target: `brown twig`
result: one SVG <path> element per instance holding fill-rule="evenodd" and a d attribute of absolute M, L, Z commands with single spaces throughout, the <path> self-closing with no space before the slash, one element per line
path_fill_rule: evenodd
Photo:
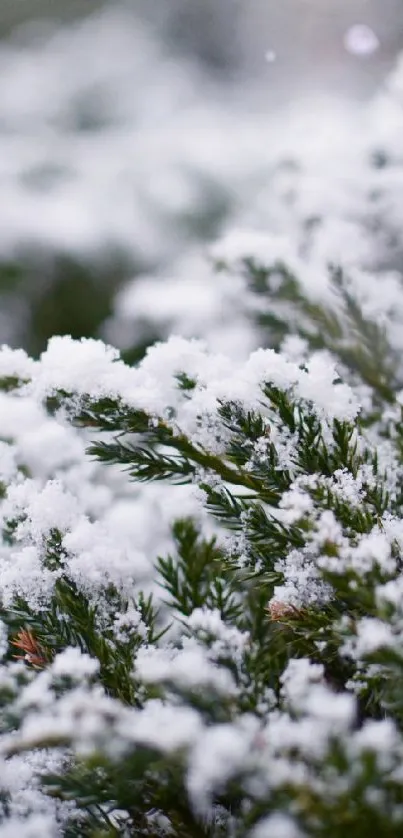
<path fill-rule="evenodd" d="M 15 639 L 11 641 L 11 645 L 23 651 L 24 655 L 14 655 L 13 657 L 18 660 L 24 660 L 31 665 L 37 668 L 44 668 L 48 662 L 44 652 L 35 637 L 29 629 L 21 629 Z"/>

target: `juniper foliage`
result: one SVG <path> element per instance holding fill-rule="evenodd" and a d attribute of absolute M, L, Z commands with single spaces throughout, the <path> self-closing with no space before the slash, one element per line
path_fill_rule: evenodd
<path fill-rule="evenodd" d="M 246 258 L 240 265 L 253 294 L 264 298 L 267 311 L 259 308 L 263 342 L 277 348 L 257 351 L 244 365 L 211 356 L 196 342 L 174 339 L 152 348 L 138 367 L 127 367 L 113 350 L 97 342 L 53 339 L 39 361 L 3 348 L 1 358 L 2 408 L 14 418 L 2 432 L 1 551 L 1 636 L 0 835 L 18 827 L 23 835 L 101 838 L 170 835 L 180 838 L 362 837 L 375 830 L 383 838 L 397 838 L 403 830 L 403 692 L 401 368 L 386 331 L 366 317 L 342 270 L 331 268 L 335 307 L 308 302 L 298 281 L 284 265 L 264 265 Z M 172 533 L 152 556 L 139 546 L 142 528 L 156 530 L 165 513 Z M 56 442 L 54 454 L 38 446 L 28 422 L 39 423 Z M 109 516 L 111 499 L 130 516 L 141 510 L 133 526 Z M 289 358 L 283 343 L 290 331 L 300 340 L 301 360 Z M 164 489 L 147 517 L 143 483 Z M 18 771 L 26 774 L 25 790 L 15 781 Z M 192 497 L 193 513 L 187 515 L 187 497 Z"/>

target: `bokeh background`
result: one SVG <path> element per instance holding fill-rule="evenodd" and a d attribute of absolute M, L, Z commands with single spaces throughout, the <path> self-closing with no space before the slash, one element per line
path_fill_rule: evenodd
<path fill-rule="evenodd" d="M 251 205 L 269 203 L 271 173 L 274 159 L 291 165 L 288 150 L 292 145 L 297 159 L 299 142 L 293 115 L 320 101 L 336 118 L 341 101 L 353 120 L 364 103 L 380 91 L 403 46 L 403 0 L 110 0 L 0 0 L 0 342 L 23 347 L 38 356 L 52 334 L 101 337 L 119 345 L 129 361 L 136 361 L 149 343 L 173 329 L 188 333 L 203 333 L 205 322 L 214 318 L 223 299 L 204 292 L 211 275 L 200 267 L 207 245 L 249 215 Z M 375 43 L 357 40 L 348 41 L 348 31 L 363 23 L 374 35 Z M 313 134 L 327 122 L 321 115 Z M 231 306 L 219 316 L 231 317 Z"/>

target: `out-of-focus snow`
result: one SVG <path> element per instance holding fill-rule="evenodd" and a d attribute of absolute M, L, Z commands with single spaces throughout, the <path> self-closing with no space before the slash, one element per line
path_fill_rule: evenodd
<path fill-rule="evenodd" d="M 356 19 L 357 3 L 319 8 L 318 3 L 285 0 L 281 12 L 255 0 L 247 8 L 239 2 L 192 4 L 192 11 L 177 0 L 158 18 L 156 5 L 107 5 L 83 19 L 64 26 L 40 23 L 16 31 L 0 48 L 0 257 L 5 264 L 29 247 L 94 260 L 113 249 L 125 254 L 136 284 L 118 298 L 115 316 L 101 334 L 125 348 L 155 315 L 155 329 L 164 335 L 173 329 L 187 335 L 204 335 L 209 327 L 215 349 L 225 342 L 223 324 L 227 323 L 230 346 L 250 350 L 250 338 L 242 334 L 232 291 L 215 279 L 205 259 L 205 245 L 235 227 L 274 233 L 311 252 L 310 272 L 321 282 L 322 264 L 340 256 L 360 265 L 385 259 L 382 236 L 369 235 L 362 225 L 362 217 L 381 215 L 391 230 L 400 228 L 399 168 L 370 169 L 369 158 L 380 149 L 398 161 L 402 122 L 401 81 L 379 96 L 375 85 L 384 75 L 383 61 L 391 62 L 396 46 L 375 16 L 373 3 L 366 4 L 367 26 L 383 46 L 363 63 L 372 79 L 372 100 L 345 100 L 344 75 L 350 74 L 353 93 L 358 71 L 344 47 L 342 38 Z M 221 75 L 202 62 L 199 48 L 190 49 L 192 22 L 199 21 L 198 41 L 212 42 L 212 20 L 228 44 L 233 34 L 233 57 Z M 11 307 L 6 298 L 0 338 L 13 341 L 13 327 L 24 317 L 20 306 Z M 302 72 L 303 86 L 298 85 L 299 65 L 310 48 L 317 81 Z M 335 61 L 341 73 L 339 96 L 330 78 Z M 297 22 L 303 23 L 298 40 L 292 35 Z M 154 279 L 136 281 L 138 273 Z M 389 0 L 391 18 L 394 0 Z"/>
<path fill-rule="evenodd" d="M 379 39 L 373 30 L 365 24 L 356 24 L 348 29 L 344 37 L 344 45 L 347 51 L 354 55 L 362 57 L 371 55 L 376 52 L 380 45 Z"/>

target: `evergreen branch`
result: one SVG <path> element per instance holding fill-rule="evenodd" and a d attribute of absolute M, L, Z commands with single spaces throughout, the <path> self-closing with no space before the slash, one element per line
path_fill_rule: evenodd
<path fill-rule="evenodd" d="M 174 458 L 153 449 L 131 445 L 117 440 L 113 443 L 99 442 L 93 443 L 88 449 L 88 454 L 107 464 L 127 465 L 129 474 L 140 482 L 154 480 L 168 480 L 177 484 L 192 482 L 195 474 L 195 468 L 186 458 Z"/>
<path fill-rule="evenodd" d="M 397 372 L 398 362 L 385 331 L 379 324 L 364 317 L 362 310 L 352 291 L 348 287 L 348 280 L 342 268 L 336 265 L 329 265 L 331 285 L 341 305 L 340 313 L 310 300 L 304 292 L 298 279 L 284 263 L 277 262 L 269 266 L 263 265 L 253 258 L 243 259 L 243 270 L 250 289 L 259 297 L 267 298 L 268 307 L 266 311 L 259 310 L 256 315 L 257 321 L 268 337 L 268 345 L 280 349 L 281 343 L 291 330 L 306 340 L 311 350 L 326 349 L 339 359 L 347 370 L 357 373 L 362 379 L 382 401 L 393 403 L 397 392 L 402 385 Z"/>
<path fill-rule="evenodd" d="M 221 458 L 195 445 L 184 434 L 176 434 L 162 419 L 153 425 L 150 418 L 145 419 L 145 414 L 141 413 L 139 423 L 132 421 L 134 414 L 126 414 L 123 408 L 119 429 L 121 433 L 137 433 L 146 434 L 147 442 L 150 448 L 139 448 L 118 442 L 108 443 L 94 442 L 89 449 L 89 453 L 106 462 L 132 466 L 130 473 L 138 479 L 165 479 L 171 475 L 190 475 L 195 464 L 219 476 L 224 482 L 243 487 L 262 495 L 268 502 L 275 499 L 275 495 L 266 489 L 264 482 L 241 468 L 233 468 Z M 118 430 L 117 425 L 108 419 L 104 424 L 104 415 L 99 410 L 94 402 L 91 425 L 101 431 Z M 182 457 L 181 466 L 177 465 L 177 460 L 151 451 L 151 447 L 156 445 L 175 448 Z M 114 405 L 114 420 L 117 424 L 116 405 Z M 80 413 L 80 421 L 85 419 L 86 414 Z"/>

